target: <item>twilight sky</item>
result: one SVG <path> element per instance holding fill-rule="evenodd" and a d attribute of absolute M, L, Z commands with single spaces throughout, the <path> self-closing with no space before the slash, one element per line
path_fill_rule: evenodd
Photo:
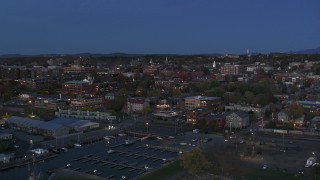
<path fill-rule="evenodd" d="M 93 53 L 112 53 L 116 52 L 133 53 L 175 53 L 182 54 L 205 53 L 245 53 L 248 47 L 250 51 L 266 53 L 275 51 L 281 52 L 301 50 L 320 47 L 320 0 L 315 0 L 0 0 L 0 54 L 33 54 L 60 53 L 64 54 L 88 52 Z"/>

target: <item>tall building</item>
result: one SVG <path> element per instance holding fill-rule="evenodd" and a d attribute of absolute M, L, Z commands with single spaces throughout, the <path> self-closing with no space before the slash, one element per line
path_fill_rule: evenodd
<path fill-rule="evenodd" d="M 226 64 L 220 67 L 220 72 L 221 74 L 234 75 L 239 75 L 243 73 L 243 66 L 239 65 Z"/>

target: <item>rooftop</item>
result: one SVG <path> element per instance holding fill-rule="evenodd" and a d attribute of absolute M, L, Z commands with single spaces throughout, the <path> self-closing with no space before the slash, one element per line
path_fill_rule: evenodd
<path fill-rule="evenodd" d="M 72 81 L 68 81 L 64 83 L 66 84 L 88 84 L 90 83 L 86 81 L 74 80 Z"/>
<path fill-rule="evenodd" d="M 201 96 L 192 96 L 184 98 L 187 99 L 191 99 L 205 101 L 211 101 L 221 99 L 220 97 L 215 97 Z"/>

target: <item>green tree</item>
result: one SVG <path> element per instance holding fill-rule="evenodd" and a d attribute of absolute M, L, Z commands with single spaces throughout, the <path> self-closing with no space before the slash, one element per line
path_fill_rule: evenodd
<path fill-rule="evenodd" d="M 127 99 L 124 97 L 119 97 L 115 99 L 116 100 L 111 101 L 110 100 L 107 106 L 107 109 L 112 110 L 116 112 L 120 112 L 124 106 L 127 102 Z"/>
<path fill-rule="evenodd" d="M 272 121 L 269 121 L 266 125 L 265 127 L 268 128 L 276 128 L 276 122 Z"/>
<path fill-rule="evenodd" d="M 210 83 L 210 87 L 213 88 L 218 87 L 219 86 L 219 82 L 217 81 L 211 81 Z"/>
<path fill-rule="evenodd" d="M 178 89 L 174 89 L 172 90 L 172 94 L 173 96 L 180 95 L 181 95 L 181 90 L 177 88 Z"/>
<path fill-rule="evenodd" d="M 146 95 L 144 88 L 140 87 L 139 87 L 135 90 L 135 94 L 136 96 L 140 96 L 144 97 L 145 93 Z"/>
<path fill-rule="evenodd" d="M 0 143 L 0 153 L 3 152 L 5 152 L 6 151 L 8 147 L 8 143 L 4 141 L 3 141 L 1 142 Z"/>
<path fill-rule="evenodd" d="M 320 180 L 320 165 L 315 165 L 317 166 L 312 167 L 311 174 L 311 179 L 314 180 Z"/>
<path fill-rule="evenodd" d="M 257 94 L 259 95 L 255 95 L 257 96 L 255 97 L 253 102 L 256 104 L 265 105 L 269 102 L 269 98 L 267 97 L 270 95 L 266 94 Z"/>
<path fill-rule="evenodd" d="M 209 69 L 205 67 L 204 68 L 203 66 L 202 71 L 204 75 L 209 75 L 210 73 Z"/>
<path fill-rule="evenodd" d="M 232 94 L 231 95 L 229 98 L 229 101 L 232 103 L 239 103 L 241 99 L 242 96 L 240 92 L 238 91 L 237 91 Z"/>
<path fill-rule="evenodd" d="M 246 103 L 252 103 L 254 98 L 254 94 L 250 91 L 246 91 L 244 94 L 244 96 Z"/>
<path fill-rule="evenodd" d="M 126 88 L 123 88 L 119 89 L 119 94 L 123 96 L 124 97 L 126 97 L 128 93 Z"/>
<path fill-rule="evenodd" d="M 304 111 L 304 110 L 303 106 L 297 103 L 293 103 L 288 107 L 287 111 L 288 115 L 288 117 L 293 119 L 294 120 L 301 117 L 303 115 Z"/>
<path fill-rule="evenodd" d="M 152 112 L 151 108 L 149 107 L 147 107 L 143 109 L 143 113 L 144 115 L 149 114 Z"/>
<path fill-rule="evenodd" d="M 149 97 L 156 96 L 154 97 L 159 97 L 161 99 L 165 99 L 166 97 L 164 93 L 164 92 L 159 89 L 151 89 L 153 90 L 149 90 L 147 96 Z"/>
<path fill-rule="evenodd" d="M 117 77 L 117 81 L 118 81 L 120 89 L 121 88 L 126 88 L 126 82 L 127 80 L 125 76 L 121 74 L 120 73 Z"/>
<path fill-rule="evenodd" d="M 206 121 L 204 119 L 200 119 L 199 121 L 198 119 L 197 126 L 200 130 L 205 131 L 207 127 Z"/>
<path fill-rule="evenodd" d="M 276 88 L 275 87 L 274 80 L 270 78 L 264 78 L 260 80 L 258 84 L 262 89 L 263 91 L 263 93 L 273 94 L 274 93 Z"/>
<path fill-rule="evenodd" d="M 189 174 L 194 175 L 192 176 L 198 175 L 211 167 L 212 165 L 205 157 L 200 150 L 196 150 L 194 151 L 188 152 L 184 154 L 180 157 L 180 161 L 183 168 L 187 170 Z"/>
<path fill-rule="evenodd" d="M 250 123 L 254 122 L 258 119 L 257 118 L 254 112 L 252 111 L 250 111 L 248 112 L 249 118 Z"/>
<path fill-rule="evenodd" d="M 312 68 L 313 73 L 316 75 L 320 75 L 320 63 L 316 63 L 318 64 L 314 64 Z"/>

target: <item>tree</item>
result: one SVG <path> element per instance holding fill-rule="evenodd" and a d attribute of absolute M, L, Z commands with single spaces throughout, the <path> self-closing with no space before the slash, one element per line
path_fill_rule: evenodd
<path fill-rule="evenodd" d="M 252 103 L 254 98 L 254 94 L 250 91 L 246 91 L 244 94 L 245 100 L 247 103 Z"/>
<path fill-rule="evenodd" d="M 127 102 L 127 99 L 124 97 L 117 97 L 115 100 L 111 101 L 110 100 L 107 106 L 107 109 L 110 110 L 112 110 L 116 112 L 120 112 L 124 106 Z"/>
<path fill-rule="evenodd" d="M 313 73 L 316 75 L 320 75 L 320 63 L 316 63 L 318 64 L 314 64 L 312 68 Z"/>
<path fill-rule="evenodd" d="M 194 175 L 192 176 L 198 175 L 204 171 L 210 168 L 212 164 L 208 161 L 207 160 L 200 150 L 196 150 L 194 151 L 188 152 L 182 155 L 180 159 L 181 160 L 180 162 L 183 168 L 187 170 L 189 174 Z"/>
<path fill-rule="evenodd" d="M 145 92 L 143 88 L 142 87 L 138 87 L 135 92 L 135 95 L 138 96 L 144 96 L 145 94 Z"/>
<path fill-rule="evenodd" d="M 8 143 L 4 141 L 3 141 L 1 142 L 0 143 L 0 153 L 5 152 L 8 148 Z"/>
<path fill-rule="evenodd" d="M 254 101 L 252 101 L 256 104 L 265 105 L 270 101 L 268 101 L 269 99 L 267 94 L 258 94 L 254 99 Z"/>
<path fill-rule="evenodd" d="M 228 145 L 221 143 L 216 143 L 214 144 L 208 145 L 204 148 L 203 153 L 205 157 L 211 164 L 212 165 L 210 169 L 212 173 L 219 174 L 223 174 L 236 171 L 239 171 L 239 167 L 241 167 L 240 162 L 239 155 L 240 149 L 234 148 L 230 148 L 230 145 Z"/>
<path fill-rule="evenodd" d="M 147 107 L 143 109 L 143 113 L 144 115 L 149 114 L 153 111 L 152 110 L 150 107 Z"/>
<path fill-rule="evenodd" d="M 260 80 L 258 84 L 262 89 L 263 91 L 263 93 L 273 94 L 274 93 L 276 88 L 275 87 L 274 80 L 270 78 L 264 78 Z"/>
<path fill-rule="evenodd" d="M 317 166 L 312 167 L 311 174 L 311 179 L 314 180 L 320 180 L 320 165 L 315 165 Z"/>
<path fill-rule="evenodd" d="M 205 67 L 202 68 L 203 75 L 209 75 L 210 73 L 209 69 Z"/>
<path fill-rule="evenodd" d="M 117 77 L 117 81 L 118 81 L 120 89 L 121 88 L 126 88 L 126 82 L 127 80 L 125 76 L 121 74 L 120 73 Z"/>
<path fill-rule="evenodd" d="M 172 90 L 172 95 L 174 96 L 178 95 L 181 95 L 181 90 L 177 88 Z"/>
<path fill-rule="evenodd" d="M 288 117 L 293 119 L 294 120 L 301 117 L 303 115 L 304 111 L 304 110 L 303 106 L 297 103 L 293 103 L 288 107 L 287 111 L 288 115 Z"/>
<path fill-rule="evenodd" d="M 200 130 L 204 130 L 205 131 L 207 127 L 206 120 L 202 119 L 200 119 L 199 121 L 198 119 L 197 126 Z"/>
<path fill-rule="evenodd" d="M 232 103 L 239 103 L 241 99 L 242 96 L 240 92 L 238 91 L 237 91 L 232 94 L 231 95 L 229 98 L 229 101 Z"/>
<path fill-rule="evenodd" d="M 252 111 L 250 111 L 248 112 L 249 118 L 250 123 L 254 122 L 258 119 L 257 118 L 254 112 Z"/>

